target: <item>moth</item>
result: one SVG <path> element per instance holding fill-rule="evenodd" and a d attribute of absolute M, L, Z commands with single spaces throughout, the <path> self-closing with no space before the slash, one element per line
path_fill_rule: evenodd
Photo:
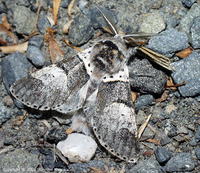
<path fill-rule="evenodd" d="M 112 154 L 117 157 L 128 162 L 136 162 L 139 152 L 139 145 L 137 135 L 136 115 L 134 111 L 133 106 L 129 81 L 129 73 L 127 65 L 127 62 L 129 58 L 135 55 L 136 51 L 146 49 L 141 47 L 129 46 L 132 45 L 138 45 L 134 38 L 139 37 L 139 34 L 127 35 L 120 34 L 109 18 L 97 7 L 103 16 L 114 36 L 114 37 L 105 39 L 99 41 L 91 47 L 83 51 L 72 57 L 68 57 L 57 63 L 44 68 L 33 73 L 29 76 L 17 81 L 11 86 L 10 90 L 13 96 L 27 106 L 36 109 L 43 111 L 52 110 L 65 114 L 73 114 L 71 128 L 75 131 L 80 131 L 86 134 L 93 132 L 101 145 Z M 147 48 L 146 51 L 158 61 L 164 67 L 168 69 L 171 68 L 167 59 L 160 57 L 163 60 L 159 60 L 156 53 L 150 54 Z M 141 35 L 141 37 L 147 37 L 150 35 Z"/>

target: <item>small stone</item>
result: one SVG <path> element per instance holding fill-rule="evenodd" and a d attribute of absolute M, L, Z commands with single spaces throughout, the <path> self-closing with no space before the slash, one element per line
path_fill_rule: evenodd
<path fill-rule="evenodd" d="M 44 66 L 45 64 L 45 58 L 41 51 L 38 47 L 34 46 L 28 46 L 27 53 L 27 57 L 33 64 L 35 66 L 38 68 L 40 68 Z"/>
<path fill-rule="evenodd" d="M 198 142 L 200 141 L 200 126 L 199 126 L 195 134 L 195 141 Z"/>
<path fill-rule="evenodd" d="M 31 11 L 30 9 L 23 6 L 19 6 L 15 5 L 13 11 L 14 12 L 13 17 L 13 22 L 15 23 L 16 31 L 17 32 L 21 34 L 25 34 L 27 35 L 31 34 L 31 33 L 34 29 L 35 26 L 36 14 Z"/>
<path fill-rule="evenodd" d="M 67 138 L 67 135 L 63 129 L 59 128 L 54 128 L 52 129 L 48 132 L 48 133 L 46 137 L 46 140 L 50 143 L 56 143 L 57 145 L 58 142 Z"/>
<path fill-rule="evenodd" d="M 199 34 L 200 28 L 200 17 L 196 17 L 198 18 L 194 18 L 194 21 L 191 27 L 191 37 L 190 41 L 192 45 L 192 47 L 196 49 L 199 48 L 200 48 L 200 32 Z"/>
<path fill-rule="evenodd" d="M 138 110 L 153 103 L 155 100 L 153 96 L 151 95 L 140 95 L 142 96 L 138 97 L 135 103 L 135 105 L 134 105 L 136 110 Z"/>
<path fill-rule="evenodd" d="M 131 87 L 135 89 L 133 90 L 138 90 L 139 92 L 144 93 L 160 94 L 164 91 L 166 83 L 166 76 L 164 72 L 153 67 L 153 65 L 148 60 L 143 58 L 144 59 L 138 58 L 133 58 L 135 59 L 131 59 L 128 65 L 129 71 L 129 76 Z"/>
<path fill-rule="evenodd" d="M 160 12 L 156 11 L 148 15 L 145 15 L 142 23 L 139 30 L 140 32 L 149 33 L 154 33 L 152 34 L 156 33 L 155 34 L 160 32 L 165 29 L 165 25 L 164 21 L 162 17 L 159 13 Z"/>
<path fill-rule="evenodd" d="M 179 142 L 181 142 L 185 141 L 185 138 L 179 135 L 178 135 L 174 137 L 175 140 Z"/>
<path fill-rule="evenodd" d="M 197 143 L 195 139 L 193 139 L 189 141 L 190 146 L 195 147 L 193 146 L 197 146 L 198 143 Z"/>
<path fill-rule="evenodd" d="M 61 151 L 64 156 L 68 158 L 70 162 L 89 162 L 90 160 L 94 155 L 97 148 L 97 144 L 96 143 L 91 137 L 81 134 L 75 133 L 73 133 L 69 135 L 66 140 L 62 141 L 57 144 L 57 148 Z"/>
<path fill-rule="evenodd" d="M 128 173 L 137 173 L 135 172 L 140 173 L 158 173 L 163 172 L 162 169 L 162 168 L 157 161 L 153 159 L 148 159 L 150 160 L 140 161 L 138 164 L 128 171 Z"/>
<path fill-rule="evenodd" d="M 31 37 L 28 41 L 28 45 L 31 46 L 35 46 L 39 48 L 41 48 L 42 47 L 44 43 L 43 36 L 33 36 L 35 37 Z"/>
<path fill-rule="evenodd" d="M 0 130 L 0 140 L 1 138 L 0 143 L 0 147 L 1 149 L 4 145 L 4 143 L 6 136 L 3 130 Z"/>
<path fill-rule="evenodd" d="M 171 28 L 167 30 L 160 33 L 160 35 L 152 37 L 149 42 L 148 47 L 149 48 L 159 53 L 164 55 L 169 56 L 173 55 L 174 53 L 179 51 L 182 50 L 186 49 L 188 46 L 188 40 L 187 35 L 183 32 L 179 32 L 175 29 L 173 28 Z M 175 38 L 177 39 L 174 39 Z"/>
<path fill-rule="evenodd" d="M 174 172 L 178 171 L 177 172 L 181 171 L 182 172 L 187 171 L 191 171 L 193 170 L 195 166 L 194 161 L 193 161 L 190 153 L 178 153 L 170 159 L 166 164 L 165 166 L 165 170 L 168 172 Z"/>
<path fill-rule="evenodd" d="M 37 27 L 38 29 L 41 34 L 44 34 L 47 28 L 51 26 L 50 22 L 49 21 L 46 16 L 47 15 L 40 15 L 38 19 Z"/>
<path fill-rule="evenodd" d="M 94 30 L 91 23 L 89 18 L 81 13 L 80 13 L 72 19 L 75 20 L 72 23 L 69 29 L 68 38 L 70 42 L 73 45 L 78 46 L 83 44 L 87 42 L 92 38 L 94 34 Z"/>
<path fill-rule="evenodd" d="M 62 0 L 60 6 L 64 8 L 67 8 L 70 2 L 70 0 Z"/>
<path fill-rule="evenodd" d="M 200 67 L 199 69 L 200 63 L 200 57 L 199 53 L 195 52 L 194 52 L 188 56 L 188 57 L 178 61 L 171 64 L 174 69 L 173 73 L 171 75 L 176 84 L 179 84 L 185 81 L 186 81 L 186 84 L 179 87 L 178 88 L 178 89 L 180 93 L 183 97 L 192 96 L 198 95 L 200 92 Z"/>
<path fill-rule="evenodd" d="M 161 139 L 160 142 L 162 146 L 166 145 L 170 143 L 170 138 L 169 137 L 165 137 Z"/>
<path fill-rule="evenodd" d="M 195 151 L 195 153 L 198 159 L 200 160 L 200 148 L 196 148 Z"/>
<path fill-rule="evenodd" d="M 186 128 L 183 126 L 182 126 L 178 128 L 178 134 L 188 134 L 188 132 L 187 128 Z"/>
<path fill-rule="evenodd" d="M 137 125 L 139 125 L 143 124 L 146 120 L 145 118 L 146 116 L 145 112 L 143 110 L 139 110 L 137 114 L 137 119 L 136 117 Z"/>
<path fill-rule="evenodd" d="M 181 0 L 183 4 L 187 7 L 191 7 L 196 1 L 197 0 Z"/>
<path fill-rule="evenodd" d="M 186 33 L 189 38 L 190 35 L 190 30 L 191 26 L 193 23 L 194 18 L 200 16 L 200 6 L 196 3 L 195 2 L 187 13 L 181 20 L 179 26 L 180 30 Z M 186 1 L 188 0 L 184 0 Z"/>
<path fill-rule="evenodd" d="M 4 3 L 0 3 L 0 13 L 6 13 L 7 12 L 7 8 L 5 4 Z"/>
<path fill-rule="evenodd" d="M 30 171 L 31 169 L 31 172 L 37 172 L 37 170 L 36 170 L 40 163 L 39 162 L 38 156 L 34 154 L 29 153 L 27 150 L 21 149 L 16 149 L 12 152 L 10 152 L 6 154 L 0 155 L 0 172 L 18 172 L 25 173 Z"/>
<path fill-rule="evenodd" d="M 158 147 L 155 151 L 155 155 L 158 162 L 163 164 L 167 162 L 171 157 L 171 154 L 167 148 L 163 147 Z"/>

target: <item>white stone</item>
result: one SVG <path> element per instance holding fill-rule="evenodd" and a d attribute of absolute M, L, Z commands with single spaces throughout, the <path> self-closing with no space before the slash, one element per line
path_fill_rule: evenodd
<path fill-rule="evenodd" d="M 63 140 L 65 141 L 60 141 L 57 145 L 57 147 L 61 152 L 64 156 L 68 158 L 70 162 L 76 162 L 74 163 L 83 162 L 89 162 L 96 152 L 97 146 L 96 142 L 90 137 L 82 134 L 77 133 L 73 133 L 69 135 L 68 135 L 67 139 Z"/>

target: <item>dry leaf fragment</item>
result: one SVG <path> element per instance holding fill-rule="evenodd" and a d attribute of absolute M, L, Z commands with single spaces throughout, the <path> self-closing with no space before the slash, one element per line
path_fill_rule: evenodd
<path fill-rule="evenodd" d="M 72 20 L 68 21 L 64 26 L 63 29 L 63 33 L 66 34 L 68 33 L 69 29 L 70 26 L 73 21 L 74 20 Z"/>
<path fill-rule="evenodd" d="M 135 101 L 137 97 L 137 93 L 131 91 L 131 95 L 133 103 Z"/>
<path fill-rule="evenodd" d="M 191 46 L 189 47 L 188 48 L 177 53 L 176 56 L 180 57 L 181 58 L 185 58 L 191 54 L 193 50 L 193 48 Z"/>
<path fill-rule="evenodd" d="M 68 6 L 67 13 L 69 17 L 70 19 L 71 17 L 71 10 L 74 4 L 75 0 L 71 0 L 70 4 Z"/>
<path fill-rule="evenodd" d="M 53 8 L 54 20 L 56 26 L 57 24 L 57 17 L 59 8 L 61 1 L 62 0 L 53 0 Z"/>
<path fill-rule="evenodd" d="M 144 156 L 151 157 L 154 153 L 152 150 L 148 150 L 145 152 L 141 154 Z"/>
<path fill-rule="evenodd" d="M 2 17 L 3 24 L 7 29 L 8 30 L 12 30 L 12 28 L 8 22 L 7 19 L 6 15 Z"/>
<path fill-rule="evenodd" d="M 145 141 L 156 144 L 157 145 L 161 146 L 160 140 L 154 139 L 148 139 Z"/>
<path fill-rule="evenodd" d="M 20 51 L 18 52 L 22 53 L 26 52 L 28 46 L 28 42 L 24 42 L 24 43 L 16 45 L 8 46 L 1 46 L 0 48 L 3 53 L 11 53 L 16 51 Z"/>
<path fill-rule="evenodd" d="M 70 44 L 68 39 L 66 39 L 65 42 L 67 45 L 75 49 L 80 52 L 83 51 L 81 48 L 74 46 Z"/>
<path fill-rule="evenodd" d="M 156 99 L 157 104 L 159 102 L 165 101 L 167 99 L 168 95 L 168 91 L 166 90 L 165 90 L 161 97 L 162 98 Z"/>

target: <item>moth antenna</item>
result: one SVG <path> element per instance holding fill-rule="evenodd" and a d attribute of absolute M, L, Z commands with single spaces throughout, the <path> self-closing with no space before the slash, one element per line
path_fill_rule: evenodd
<path fill-rule="evenodd" d="M 104 13 L 103 12 L 97 5 L 95 5 L 99 11 L 102 15 L 107 24 L 109 28 L 113 34 L 113 35 L 117 35 L 118 33 L 118 31 L 113 21 Z"/>

